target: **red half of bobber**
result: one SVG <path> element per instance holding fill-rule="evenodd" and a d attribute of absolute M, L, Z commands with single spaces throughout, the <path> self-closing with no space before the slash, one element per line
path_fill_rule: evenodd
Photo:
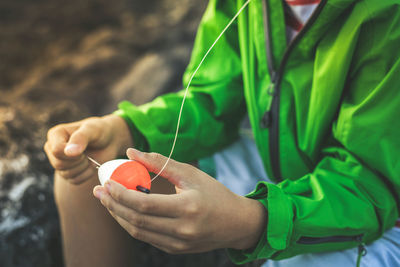
<path fill-rule="evenodd" d="M 150 190 L 151 181 L 149 173 L 143 165 L 136 161 L 129 161 L 120 165 L 116 168 L 112 174 L 110 179 L 111 179 L 121 184 L 127 188 L 127 189 L 138 190 L 138 186 L 141 186 L 142 188 L 146 188 Z"/>
<path fill-rule="evenodd" d="M 109 161 L 101 165 L 98 172 L 99 174 L 99 179 L 102 185 L 109 179 L 111 179 L 121 184 L 128 189 L 149 193 L 151 186 L 151 178 L 149 173 L 145 167 L 137 161 L 129 160 L 124 160 L 121 159 Z"/>

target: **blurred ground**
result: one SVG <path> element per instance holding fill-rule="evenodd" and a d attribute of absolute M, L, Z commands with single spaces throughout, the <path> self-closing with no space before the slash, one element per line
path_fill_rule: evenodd
<path fill-rule="evenodd" d="M 121 99 L 128 99 L 136 103 L 143 103 L 162 93 L 179 89 L 182 72 L 188 62 L 196 28 L 207 1 L 185 0 L 149 0 L 145 1 L 131 0 L 74 0 L 70 1 L 52 0 L 6 0 L 0 3 L 0 267 L 17 266 L 62 266 L 58 220 L 52 193 L 52 171 L 42 150 L 47 130 L 55 124 L 77 120 L 88 116 L 105 114 L 113 110 Z M 140 243 L 143 253 L 138 260 L 139 266 L 213 266 L 224 257 L 218 252 L 198 255 L 180 256 L 170 256 Z"/>

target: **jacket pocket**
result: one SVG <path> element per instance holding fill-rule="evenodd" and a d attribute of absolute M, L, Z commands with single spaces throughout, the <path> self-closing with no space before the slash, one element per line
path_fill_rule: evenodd
<path fill-rule="evenodd" d="M 319 237 L 302 237 L 296 242 L 299 244 L 310 245 L 328 243 L 350 242 L 354 242 L 361 243 L 362 241 L 363 233 L 359 235 L 349 236 L 339 236 Z"/>
<path fill-rule="evenodd" d="M 365 245 L 362 240 L 363 236 L 363 234 L 359 234 L 361 235 L 347 236 L 341 236 L 319 237 L 301 237 L 297 242 L 298 244 L 307 245 L 313 245 L 331 243 L 353 242 L 359 243 L 358 244 L 358 250 L 356 262 L 356 267 L 360 267 L 361 261 L 361 257 L 365 256 L 367 252 Z"/>
<path fill-rule="evenodd" d="M 279 260 L 289 258 L 301 254 L 338 251 L 358 247 L 357 264 L 361 261 L 361 257 L 365 255 L 366 253 L 365 245 L 363 241 L 364 234 L 359 234 L 357 235 L 351 235 L 347 236 L 341 235 L 333 236 L 317 237 L 303 236 L 299 238 L 290 245 L 286 250 L 280 251 L 274 254 L 271 258 L 275 260 Z"/>

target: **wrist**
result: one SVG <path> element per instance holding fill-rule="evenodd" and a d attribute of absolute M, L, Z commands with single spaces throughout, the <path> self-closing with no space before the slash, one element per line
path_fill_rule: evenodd
<path fill-rule="evenodd" d="M 114 114 L 110 114 L 103 117 L 103 119 L 107 121 L 112 132 L 112 137 L 116 147 L 118 156 L 119 155 L 125 155 L 127 148 L 135 146 L 134 145 L 134 141 L 130 132 L 129 126 L 127 124 L 124 119 L 119 116 Z"/>
<path fill-rule="evenodd" d="M 260 238 L 265 229 L 266 225 L 267 216 L 267 212 L 264 206 L 257 200 L 251 199 L 245 197 L 241 197 L 244 205 L 241 210 L 240 215 L 240 220 L 241 224 L 240 231 L 241 234 L 238 238 L 232 245 L 231 248 L 242 250 L 249 249 L 255 247 L 259 241 Z"/>

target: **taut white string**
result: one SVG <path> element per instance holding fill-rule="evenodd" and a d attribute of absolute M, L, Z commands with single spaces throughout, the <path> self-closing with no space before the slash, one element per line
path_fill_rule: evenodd
<path fill-rule="evenodd" d="M 218 41 L 225 32 L 231 25 L 236 19 L 242 11 L 248 4 L 251 0 L 247 0 L 235 15 L 226 26 L 219 35 L 211 46 L 203 57 L 201 61 L 191 76 L 187 85 L 181 105 L 177 123 L 177 125 L 174 139 L 170 153 L 165 163 L 161 169 L 154 178 L 151 179 L 151 182 L 160 176 L 160 175 L 165 168 L 169 162 L 174 151 L 175 145 L 177 140 L 181 118 L 183 108 L 186 98 L 188 90 L 193 79 L 195 75 L 205 59 Z"/>
<path fill-rule="evenodd" d="M 91 156 L 86 155 L 86 156 L 91 162 L 95 164 L 97 169 L 99 169 L 101 166 L 101 164 L 97 162 L 97 161 L 90 157 Z"/>

